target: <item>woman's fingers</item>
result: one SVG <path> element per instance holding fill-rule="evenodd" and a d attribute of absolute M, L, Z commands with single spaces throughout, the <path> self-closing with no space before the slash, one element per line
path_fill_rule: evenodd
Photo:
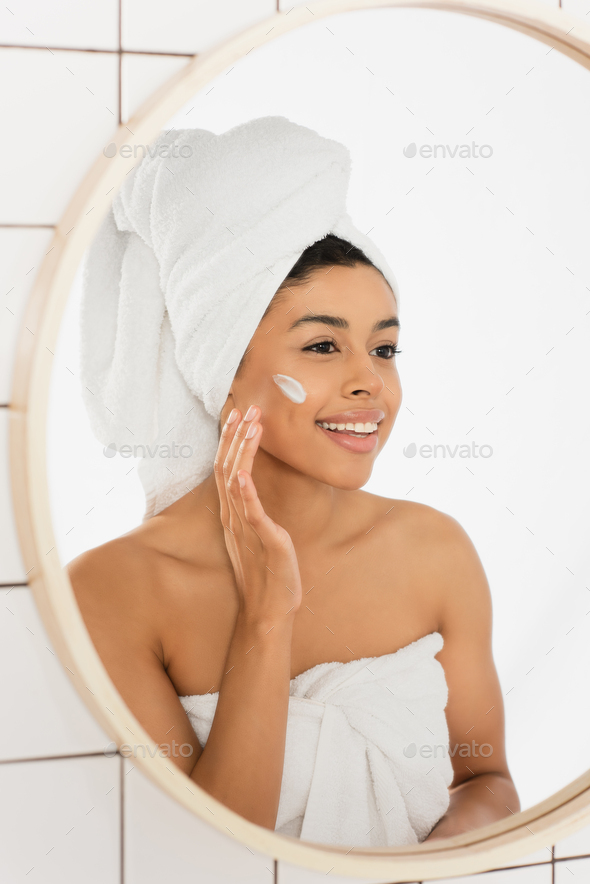
<path fill-rule="evenodd" d="M 241 523 L 243 530 L 247 528 L 247 520 L 245 516 L 242 497 L 237 475 L 238 470 L 243 469 L 251 471 L 254 459 L 262 433 L 262 428 L 258 421 L 258 413 L 255 413 L 252 419 L 243 423 L 238 430 L 234 438 L 234 442 L 237 446 L 235 450 L 231 450 L 227 459 L 227 466 L 226 471 L 228 496 Z"/>
<path fill-rule="evenodd" d="M 259 499 L 251 474 L 244 469 L 240 468 L 237 473 L 238 482 L 240 489 L 244 515 L 247 522 L 267 548 L 284 549 L 288 548 L 291 542 L 288 532 L 272 520 L 266 513 Z"/>
<path fill-rule="evenodd" d="M 239 423 L 226 456 L 225 469 L 226 478 L 228 479 L 234 471 L 234 466 L 240 446 L 246 435 L 251 424 L 258 419 L 260 412 L 260 408 L 256 405 L 251 405 L 242 419 Z"/>
<path fill-rule="evenodd" d="M 234 408 L 223 428 L 215 464 L 215 475 L 221 503 L 221 517 L 224 528 L 230 530 L 235 538 L 236 532 L 249 535 L 252 539 L 255 533 L 262 540 L 261 533 L 275 546 L 277 542 L 277 526 L 266 515 L 260 502 L 251 477 L 251 471 L 262 433 L 262 427 L 259 422 L 260 410 L 258 406 L 252 406 L 245 414 L 251 419 L 239 420 L 239 411 Z M 249 510 L 246 515 L 244 499 L 237 474 L 241 469 L 248 473 L 251 488 L 248 496 Z M 232 423 L 228 423 L 233 414 L 237 416 Z M 255 524 L 262 529 L 260 534 L 255 528 Z"/>
<path fill-rule="evenodd" d="M 250 422 L 246 423 L 246 430 L 239 443 L 236 452 L 230 475 L 232 480 L 236 479 L 238 470 L 243 469 L 251 473 L 255 455 L 258 449 L 262 433 L 262 426 L 259 422 L 259 416 L 257 413 Z"/>
<path fill-rule="evenodd" d="M 227 480 L 224 471 L 225 463 L 238 427 L 240 423 L 240 413 L 238 409 L 233 409 L 223 427 L 214 462 L 214 474 L 219 496 L 221 510 L 220 514 L 223 525 L 228 523 L 230 510 L 226 484 Z"/>
<path fill-rule="evenodd" d="M 245 439 L 247 433 L 250 429 L 252 425 L 256 423 L 260 410 L 255 406 L 251 406 L 244 417 L 239 423 L 233 436 L 225 460 L 224 467 L 226 482 L 235 474 L 235 466 L 240 450 L 240 448 Z"/>
<path fill-rule="evenodd" d="M 218 450 L 215 473 L 221 500 L 226 547 L 235 573 L 236 585 L 243 603 L 253 612 L 284 613 L 283 584 L 293 597 L 289 612 L 301 604 L 301 582 L 296 554 L 289 534 L 265 513 L 252 478 L 251 469 L 264 430 L 259 421 L 261 412 L 259 406 L 252 406 L 247 413 L 250 419 L 240 421 L 223 429 Z"/>

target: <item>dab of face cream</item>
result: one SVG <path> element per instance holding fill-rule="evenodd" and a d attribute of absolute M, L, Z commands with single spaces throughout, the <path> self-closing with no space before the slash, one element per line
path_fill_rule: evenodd
<path fill-rule="evenodd" d="M 275 382 L 286 396 L 292 401 L 297 404 L 300 404 L 304 402 L 306 398 L 306 392 L 300 382 L 289 376 L 280 374 L 276 374 L 272 376 Z"/>

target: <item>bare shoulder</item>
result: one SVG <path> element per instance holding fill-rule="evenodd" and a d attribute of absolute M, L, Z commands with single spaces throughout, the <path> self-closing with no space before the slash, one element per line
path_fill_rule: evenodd
<path fill-rule="evenodd" d="M 68 564 L 67 569 L 77 597 L 82 598 L 108 598 L 112 601 L 115 596 L 121 603 L 126 599 L 131 601 L 139 592 L 143 604 L 149 603 L 166 588 L 167 582 L 164 577 L 173 561 L 178 557 L 178 551 L 170 542 L 170 537 L 178 536 L 178 529 L 173 519 L 161 515 L 145 522 L 123 535 L 83 553 Z"/>
<path fill-rule="evenodd" d="M 417 584 L 429 586 L 440 604 L 441 620 L 463 615 L 475 616 L 478 610 L 486 617 L 491 608 L 489 584 L 481 561 L 474 543 L 461 523 L 452 515 L 422 503 L 400 499 L 391 499 L 373 495 L 375 507 L 386 535 L 396 547 L 402 549 L 415 565 Z"/>
<path fill-rule="evenodd" d="M 128 534 L 84 552 L 71 561 L 66 568 L 77 596 L 92 595 L 108 595 L 114 586 L 120 591 L 125 587 L 133 588 L 138 582 L 148 579 L 154 565 L 150 552 L 150 548 L 134 534 Z"/>
<path fill-rule="evenodd" d="M 141 534 L 132 532 L 81 554 L 66 567 L 82 617 L 99 652 L 122 640 L 129 644 L 139 641 L 157 645 L 157 630 L 153 627 L 157 620 L 156 611 L 159 603 L 158 594 L 159 583 L 157 576 L 160 566 L 158 553 L 143 541 Z"/>
<path fill-rule="evenodd" d="M 408 500 L 388 498 L 372 494 L 368 495 L 376 516 L 385 525 L 393 531 L 398 532 L 403 531 L 408 539 L 413 538 L 417 541 L 434 544 L 438 543 L 444 545 L 454 543 L 467 544 L 471 542 L 467 534 L 459 522 L 451 515 L 426 504 Z"/>
<path fill-rule="evenodd" d="M 68 565 L 68 572 L 82 616 L 99 653 L 114 648 L 119 641 L 142 650 L 148 645 L 167 665 L 175 651 L 178 633 L 190 622 L 193 628 L 231 612 L 231 582 L 226 579 L 224 559 L 220 555 L 208 522 L 181 518 L 174 513 L 162 513 L 150 519 L 127 534 L 81 554 Z"/>

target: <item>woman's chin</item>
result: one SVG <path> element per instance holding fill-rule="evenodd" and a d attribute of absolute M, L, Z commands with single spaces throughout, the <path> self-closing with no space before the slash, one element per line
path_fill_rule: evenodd
<path fill-rule="evenodd" d="M 352 455 L 353 459 L 359 458 L 359 463 L 351 463 L 351 453 L 336 448 L 335 456 L 327 458 L 324 448 L 318 449 L 317 445 L 309 444 L 306 439 L 296 440 L 290 439 L 288 449 L 283 445 L 271 445 L 267 439 L 268 448 L 264 450 L 266 455 L 300 473 L 332 487 L 350 491 L 359 490 L 370 478 L 373 470 L 376 452 Z M 295 452 L 299 453 L 299 457 L 292 457 Z M 261 444 L 259 453 L 264 449 Z M 361 457 L 364 462 L 360 462 Z"/>
<path fill-rule="evenodd" d="M 361 471 L 356 471 L 351 475 L 350 470 L 340 472 L 332 471 L 328 474 L 324 476 L 316 476 L 326 484 L 344 491 L 355 491 L 360 489 L 369 481 L 372 471 L 372 464 L 370 469 Z"/>

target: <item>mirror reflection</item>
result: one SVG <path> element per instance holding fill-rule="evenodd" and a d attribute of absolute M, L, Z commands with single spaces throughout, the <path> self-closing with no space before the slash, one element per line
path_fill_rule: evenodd
<path fill-rule="evenodd" d="M 588 657 L 586 510 L 588 412 L 578 401 L 587 366 L 588 222 L 580 189 L 589 187 L 581 150 L 589 119 L 579 113 L 580 94 L 588 101 L 587 72 L 527 37 L 475 19 L 431 11 L 384 10 L 333 16 L 250 53 L 180 109 L 151 146 L 130 144 L 129 171 L 79 271 L 61 329 L 52 380 L 48 453 L 53 512 L 60 552 L 93 643 L 122 697 L 167 758 L 203 789 L 249 820 L 286 835 L 324 844 L 391 848 L 447 838 L 504 818 L 545 798 L 588 769 L 589 716 L 578 700 Z M 147 748 L 128 743 L 121 752 L 140 758 Z"/>

